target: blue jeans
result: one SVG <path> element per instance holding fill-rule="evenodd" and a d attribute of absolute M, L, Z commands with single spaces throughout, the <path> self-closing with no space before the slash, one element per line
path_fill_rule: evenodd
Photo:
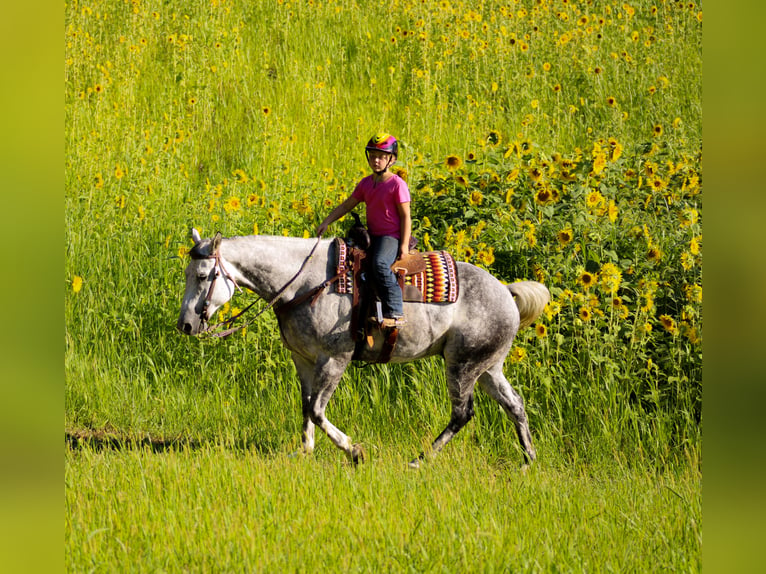
<path fill-rule="evenodd" d="M 371 241 L 372 267 L 373 278 L 378 288 L 378 293 L 381 300 L 383 317 L 403 317 L 403 306 L 402 293 L 395 275 L 390 266 L 396 261 L 399 253 L 399 239 L 389 236 L 373 236 Z"/>

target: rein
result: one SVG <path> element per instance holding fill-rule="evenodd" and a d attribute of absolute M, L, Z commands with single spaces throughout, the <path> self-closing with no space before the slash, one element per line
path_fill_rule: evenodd
<path fill-rule="evenodd" d="M 312 257 L 321 240 L 320 234 L 308 255 L 295 275 L 281 287 L 265 307 L 260 310 L 245 324 L 214 333 L 210 331 L 221 326 L 228 326 L 250 309 L 261 297 L 257 298 L 236 315 L 224 321 L 207 328 L 204 333 L 217 338 L 225 338 L 250 325 L 259 317 L 274 306 L 287 288 L 299 277 Z M 207 258 L 216 260 L 216 266 L 220 267 L 226 277 L 241 291 L 235 280 L 223 267 L 220 260 L 219 251 Z M 293 306 L 310 298 L 304 294 L 276 308 L 274 312 L 279 312 L 287 307 Z M 212 295 L 214 285 L 217 273 L 209 289 L 201 315 L 205 313 Z M 310 292 L 310 296 L 316 297 L 320 291 L 334 280 L 328 280 Z"/>

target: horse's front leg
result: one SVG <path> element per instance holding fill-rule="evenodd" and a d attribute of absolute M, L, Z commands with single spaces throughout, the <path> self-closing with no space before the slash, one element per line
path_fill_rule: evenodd
<path fill-rule="evenodd" d="M 302 431 L 302 451 L 306 454 L 312 454 L 314 447 L 314 434 L 315 426 L 309 414 L 313 387 L 314 371 L 314 364 L 296 353 L 292 353 L 292 358 L 295 365 L 301 386 L 301 403 L 303 420 Z"/>
<path fill-rule="evenodd" d="M 364 460 L 364 454 L 360 446 L 353 444 L 350 438 L 330 422 L 324 414 L 328 403 L 338 385 L 351 357 L 334 357 L 320 356 L 315 363 L 312 390 L 308 408 L 308 414 L 311 421 L 323 431 L 338 448 L 345 452 L 350 461 L 355 464 Z"/>

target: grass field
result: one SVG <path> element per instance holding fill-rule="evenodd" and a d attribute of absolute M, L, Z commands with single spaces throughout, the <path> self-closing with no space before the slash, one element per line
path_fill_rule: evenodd
<path fill-rule="evenodd" d="M 355 571 L 696 571 L 700 570 L 702 370 L 701 7 L 694 2 L 581 2 L 561 0 L 360 4 L 351 0 L 251 2 L 216 0 L 200 3 L 128 1 L 65 3 L 66 319 L 66 566 L 70 571 L 307 571 L 321 568 Z M 288 458 L 300 443 L 298 384 L 272 314 L 226 341 L 193 340 L 175 333 L 191 225 L 204 233 L 308 236 L 365 172 L 364 142 L 381 129 L 395 134 L 402 144 L 398 169 L 413 191 L 414 228 L 423 246 L 450 250 L 457 258 L 486 268 L 504 282 L 531 278 L 547 284 L 554 298 L 536 324 L 519 333 L 505 373 L 524 397 L 540 461 L 524 474 L 514 431 L 497 405 L 478 392 L 475 418 L 438 459 L 414 473 L 405 466 L 447 423 L 449 407 L 440 360 L 349 370 L 328 408 L 331 420 L 368 449 L 370 463 L 354 470 L 322 435 L 313 458 Z M 240 294 L 219 315 L 229 317 L 251 300 Z"/>

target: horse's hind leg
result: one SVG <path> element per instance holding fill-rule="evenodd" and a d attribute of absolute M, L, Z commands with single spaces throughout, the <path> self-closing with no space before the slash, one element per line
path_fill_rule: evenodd
<path fill-rule="evenodd" d="M 477 369 L 470 366 L 462 365 L 447 368 L 447 381 L 452 407 L 450 420 L 446 427 L 435 440 L 432 444 L 430 455 L 435 457 L 443 448 L 474 416 L 473 403 L 473 395 L 476 378 L 478 374 Z M 426 453 L 421 453 L 419 457 L 410 462 L 410 467 L 417 468 L 425 457 Z"/>
<path fill-rule="evenodd" d="M 524 450 L 526 462 L 529 463 L 535 460 L 536 454 L 534 449 L 522 398 L 513 388 L 504 376 L 502 369 L 503 364 L 500 362 L 480 376 L 478 381 L 482 389 L 490 396 L 500 404 L 507 414 L 514 422 L 518 437 Z"/>

